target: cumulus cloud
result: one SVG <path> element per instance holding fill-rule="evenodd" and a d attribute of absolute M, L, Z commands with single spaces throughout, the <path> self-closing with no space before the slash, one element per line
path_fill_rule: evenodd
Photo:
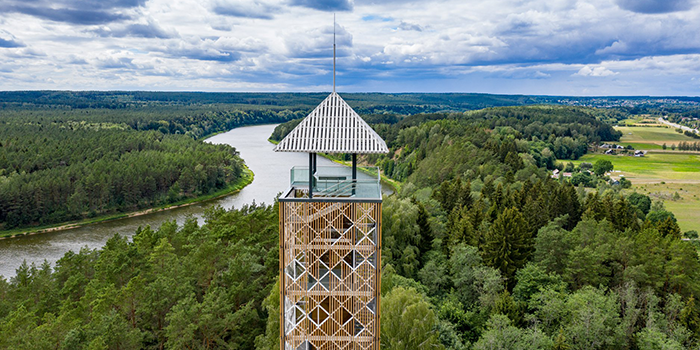
<path fill-rule="evenodd" d="M 147 0 L 115 0 L 111 1 L 95 0 L 35 0 L 31 1 L 15 0 L 5 0 L 0 5 L 0 11 L 10 13 L 19 13 L 47 20 L 82 25 L 100 24 L 123 20 L 131 18 L 132 14 L 127 14 L 124 10 L 143 6 Z"/>
<path fill-rule="evenodd" d="M 291 0 L 290 4 L 294 6 L 300 6 L 318 10 L 323 11 L 352 11 L 354 6 L 352 0 Z"/>
<path fill-rule="evenodd" d="M 276 13 L 280 12 L 281 8 L 277 5 L 270 3 L 259 1 L 231 0 L 217 0 L 212 3 L 212 9 L 216 14 L 235 17 L 265 19 L 272 19 Z"/>
<path fill-rule="evenodd" d="M 268 49 L 264 42 L 253 38 L 240 39 L 231 37 L 205 38 L 190 38 L 179 40 L 173 40 L 163 43 L 162 45 L 149 47 L 149 50 L 153 52 L 159 52 L 168 57 L 175 58 L 185 58 L 202 61 L 233 62 L 241 60 L 243 53 L 252 53 L 259 55 L 265 52 Z"/>
<path fill-rule="evenodd" d="M 25 47 L 26 45 L 20 41 L 15 38 L 12 34 L 6 31 L 2 30 L 0 30 L 0 48 L 12 48 Z"/>
<path fill-rule="evenodd" d="M 6 53 L 7 58 L 8 57 L 22 59 L 31 59 L 45 57 L 47 56 L 46 53 L 38 49 L 29 47 L 18 48 L 12 49 Z"/>
<path fill-rule="evenodd" d="M 408 31 L 416 31 L 421 32 L 425 29 L 423 27 L 417 24 L 401 21 L 401 22 L 398 27 L 398 29 Z"/>
<path fill-rule="evenodd" d="M 285 43 L 287 50 L 288 56 L 294 58 L 328 58 L 332 57 L 333 43 L 333 26 L 327 26 L 304 33 L 291 33 L 286 38 Z M 337 49 L 336 56 L 341 57 L 350 55 L 353 44 L 353 37 L 343 26 L 336 24 L 336 28 L 335 32 Z"/>
<path fill-rule="evenodd" d="M 414 0 L 177 0 L 0 0 L 0 57 L 11 72 L 0 78 L 2 88 L 127 88 L 132 87 L 202 89 L 266 86 L 298 91 L 328 88 L 330 83 L 333 31 L 331 14 L 323 11 L 338 11 L 338 81 L 360 91 L 422 91 L 442 88 L 461 91 L 533 93 L 599 93 L 624 91 L 625 86 L 634 86 L 634 93 L 660 88 L 697 94 L 700 77 L 700 43 L 697 0 L 599 0 L 583 1 L 555 0 L 507 1 L 498 3 L 439 0 L 428 5 Z M 48 77 L 40 83 L 15 84 L 30 76 Z M 693 87 L 673 87 L 672 81 L 688 81 L 696 76 Z M 650 84 L 649 90 L 637 87 L 657 78 L 665 82 Z M 607 89 L 617 83 L 619 90 Z M 581 77 L 609 77 L 599 79 Z"/>
<path fill-rule="evenodd" d="M 656 14 L 690 10 L 694 5 L 693 0 L 616 0 L 616 3 L 623 9 L 634 12 L 646 14 Z"/>
<path fill-rule="evenodd" d="M 84 59 L 84 58 L 77 55 L 71 54 L 73 55 L 69 55 L 66 61 L 66 62 L 70 64 L 81 65 L 85 65 L 89 63 Z"/>
<path fill-rule="evenodd" d="M 133 69 L 137 67 L 132 63 L 134 58 L 128 57 L 121 57 L 109 56 L 107 57 L 101 58 L 96 61 L 97 68 L 106 69 Z"/>
<path fill-rule="evenodd" d="M 229 51 L 220 50 L 213 48 L 202 48 L 184 45 L 168 48 L 167 53 L 168 54 L 173 57 L 182 57 L 196 60 L 226 62 L 231 62 L 239 60 L 241 56 L 240 53 Z"/>
<path fill-rule="evenodd" d="M 602 66 L 598 66 L 592 67 L 587 65 L 583 67 L 576 73 L 573 75 L 584 76 L 599 77 L 603 77 L 610 76 L 618 74 L 618 73 L 612 71 Z"/>
<path fill-rule="evenodd" d="M 92 31 L 96 34 L 103 37 L 117 37 L 121 38 L 126 37 L 156 38 L 163 39 L 173 38 L 179 35 L 173 30 L 165 30 L 152 19 L 148 19 L 145 23 L 116 24 L 108 26 L 104 26 Z"/>

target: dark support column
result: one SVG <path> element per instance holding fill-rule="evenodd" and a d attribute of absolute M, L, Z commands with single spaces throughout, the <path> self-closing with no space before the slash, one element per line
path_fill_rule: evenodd
<path fill-rule="evenodd" d="M 352 156 L 352 195 L 355 195 L 356 193 L 357 170 L 357 154 L 353 153 Z"/>
<path fill-rule="evenodd" d="M 312 177 L 314 188 L 317 184 L 317 179 L 315 175 L 316 175 L 317 171 L 317 154 L 315 153 L 313 153 L 313 179 Z"/>
<path fill-rule="evenodd" d="M 313 198 L 313 177 L 314 159 L 315 153 L 309 153 L 309 180 L 308 185 L 309 183 L 309 188 L 308 192 L 309 198 Z"/>

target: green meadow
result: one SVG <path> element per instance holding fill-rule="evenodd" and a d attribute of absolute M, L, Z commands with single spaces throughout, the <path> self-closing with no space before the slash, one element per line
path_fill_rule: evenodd
<path fill-rule="evenodd" d="M 654 200 L 663 200 L 666 207 L 674 213 L 680 226 L 683 231 L 694 230 L 700 231 L 700 155 L 691 153 L 655 153 L 651 152 L 642 157 L 637 157 L 617 155 L 588 154 L 573 163 L 589 162 L 593 163 L 601 159 L 610 160 L 614 166 L 614 171 L 610 176 L 617 179 L 622 175 L 631 181 L 633 185 L 633 190 L 650 196 Z M 615 129 L 623 131 L 622 145 L 631 144 L 635 149 L 658 150 L 663 143 L 670 144 L 685 141 L 698 141 L 681 134 L 669 128 L 651 127 L 620 127 Z"/>
<path fill-rule="evenodd" d="M 646 184 L 639 186 L 635 186 L 636 191 L 650 196 L 654 200 L 664 200 L 665 207 L 676 215 L 681 231 L 695 230 L 700 232 L 700 185 L 696 184 L 670 183 L 662 184 L 658 183 L 656 184 Z M 677 192 L 679 197 L 673 198 Z"/>
<path fill-rule="evenodd" d="M 613 163 L 615 171 L 612 176 L 617 177 L 622 174 L 629 179 L 635 184 L 658 183 L 662 182 L 685 183 L 693 183 L 700 184 L 700 155 L 692 154 L 649 153 L 643 157 L 635 157 L 618 155 L 588 154 L 581 157 L 575 164 L 586 162 L 594 163 L 598 160 L 603 159 L 609 160 Z"/>
<path fill-rule="evenodd" d="M 631 145 L 636 149 L 661 149 L 663 144 L 665 143 L 670 147 L 671 144 L 677 144 L 684 141 L 689 142 L 696 142 L 697 140 L 677 132 L 673 129 L 668 127 L 616 127 L 615 129 L 623 133 L 619 144 L 624 145 Z"/>

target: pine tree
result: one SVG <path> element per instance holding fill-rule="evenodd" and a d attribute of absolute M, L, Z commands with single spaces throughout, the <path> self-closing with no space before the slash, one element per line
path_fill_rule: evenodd
<path fill-rule="evenodd" d="M 487 233 L 483 247 L 483 254 L 485 263 L 490 266 L 499 269 L 506 279 L 510 290 L 515 284 L 514 276 L 517 269 L 524 266 L 531 252 L 532 248 L 531 235 L 526 222 L 517 208 L 507 208 L 503 212 L 494 222 Z"/>
<path fill-rule="evenodd" d="M 665 220 L 657 222 L 656 225 L 657 230 L 665 237 L 670 235 L 671 236 L 678 239 L 681 239 L 681 229 L 677 223 L 672 217 L 668 216 Z"/>
<path fill-rule="evenodd" d="M 635 231 L 639 229 L 638 218 L 636 211 L 636 209 L 628 200 L 621 196 L 614 204 L 610 213 L 613 226 L 616 230 L 623 232 L 628 229 Z"/>
<path fill-rule="evenodd" d="M 412 201 L 418 208 L 418 213 L 416 223 L 418 226 L 420 239 L 418 243 L 419 253 L 422 258 L 426 253 L 432 249 L 432 243 L 434 238 L 432 230 L 429 221 L 429 214 L 425 208 L 422 203 L 413 198 Z"/>

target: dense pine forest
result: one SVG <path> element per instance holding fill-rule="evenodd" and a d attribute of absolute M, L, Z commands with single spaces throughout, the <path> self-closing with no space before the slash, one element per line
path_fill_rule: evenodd
<path fill-rule="evenodd" d="M 0 228 L 9 229 L 34 225 L 52 224 L 110 213 L 127 211 L 175 202 L 224 189 L 242 176 L 243 164 L 231 147 L 202 143 L 183 135 L 165 135 L 159 132 L 133 132 L 117 129 L 64 128 L 54 125 L 20 125 L 0 129 L 0 139 L 3 144 L 0 148 Z"/>
<path fill-rule="evenodd" d="M 261 109 L 256 106 L 241 107 L 230 105 L 175 105 L 170 101 L 148 102 L 114 105 L 94 99 L 90 104 L 78 98 L 72 99 L 63 91 L 45 100 L 38 96 L 31 103 L 6 97 L 0 112 L 0 231 L 50 225 L 171 204 L 224 190 L 242 179 L 244 164 L 232 147 L 225 145 L 212 145 L 201 141 L 205 136 L 244 125 L 279 122 L 302 116 L 303 111 Z M 4 93 L 13 96 L 22 93 Z"/>
<path fill-rule="evenodd" d="M 597 170 L 583 183 L 549 176 L 562 160 L 575 159 L 587 152 L 589 143 L 619 141 L 620 135 L 609 123 L 628 112 L 565 106 L 541 105 L 493 108 L 456 112 L 459 108 L 445 108 L 409 115 L 376 108 L 362 115 L 388 143 L 390 154 L 360 157 L 363 162 L 379 165 L 385 175 L 401 183 L 398 193 L 385 198 L 382 221 L 382 349 L 697 349 L 700 338 L 700 262 L 694 243 L 685 241 L 672 213 L 644 194 L 623 192 L 622 185 L 610 185 Z M 226 211 L 217 207 L 209 211 L 202 227 L 192 220 L 179 227 L 171 222 L 157 229 L 141 228 L 131 241 L 116 235 L 101 249 L 69 253 L 54 266 L 23 266 L 9 281 L 0 279 L 0 348 L 29 349 L 139 349 L 186 348 L 279 349 L 278 214 L 276 206 L 252 206 Z M 39 132 L 23 144 L 28 153 L 38 141 L 61 149 L 61 131 L 70 125 L 89 142 L 90 137 L 135 137 L 128 143 L 143 142 L 143 149 L 168 142 L 203 147 L 193 132 L 214 133 L 218 113 L 204 113 L 205 107 L 178 101 L 172 102 L 187 111 L 157 118 L 149 113 L 110 113 L 105 106 L 66 107 L 18 106 L 24 101 L 12 100 L 0 119 L 12 129 L 33 127 L 51 130 L 45 142 Z M 304 116 L 308 107 L 260 110 L 282 120 Z M 75 111 L 96 114 L 94 120 L 63 122 L 60 113 L 74 115 Z M 298 121 L 292 120 L 279 126 L 270 138 L 280 140 Z M 13 169 L 13 176 L 40 171 L 38 160 L 36 169 Z M 11 119 L 11 110 L 36 116 Z M 76 144 L 74 153 L 90 156 Z M 192 118 L 189 107 L 203 112 Z"/>
<path fill-rule="evenodd" d="M 245 125 L 285 122 L 303 117 L 323 98 L 323 94 L 213 93 L 22 91 L 0 92 L 0 231 L 11 232 L 122 213 L 158 206 L 165 206 L 225 190 L 241 179 L 243 164 L 232 147 L 204 144 L 201 139 L 209 135 Z M 472 94 L 353 94 L 350 98 L 358 104 L 358 109 L 382 118 L 385 113 L 414 113 L 430 111 L 476 109 L 488 105 L 520 105 L 549 101 L 543 97 Z"/>
<path fill-rule="evenodd" d="M 700 308 L 694 297 L 700 292 L 700 264 L 696 247 L 683 239 L 673 214 L 644 194 L 623 194 L 621 185 L 614 186 L 594 175 L 589 189 L 574 185 L 575 180 L 553 179 L 549 176 L 558 159 L 575 159 L 587 152 L 588 143 L 619 140 L 620 134 L 599 119 L 610 118 L 609 112 L 573 107 L 539 106 L 500 108 L 461 113 L 416 115 L 373 126 L 390 146 L 391 154 L 365 157 L 366 162 L 378 164 L 389 177 L 403 182 L 400 194 L 385 198 L 383 216 L 382 344 L 388 349 L 436 348 L 457 349 L 682 349 L 698 347 Z M 289 127 L 282 124 L 272 138 L 282 137 Z"/>

